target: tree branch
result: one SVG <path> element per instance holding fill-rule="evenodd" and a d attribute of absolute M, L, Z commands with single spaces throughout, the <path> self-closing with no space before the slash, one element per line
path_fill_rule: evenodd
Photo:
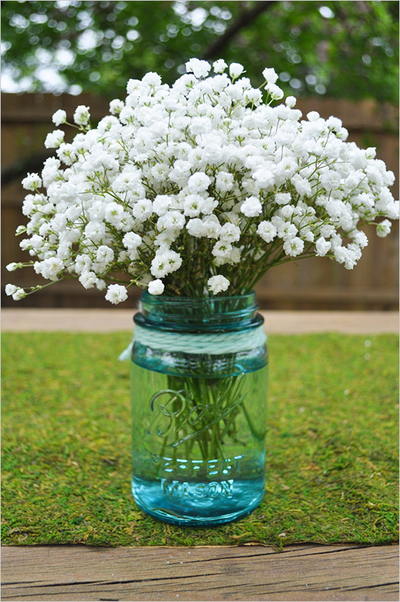
<path fill-rule="evenodd" d="M 233 37 L 241 30 L 249 25 L 253 21 L 263 12 L 269 9 L 277 0 L 269 0 L 267 1 L 256 2 L 256 6 L 250 10 L 244 11 L 232 25 L 207 48 L 202 58 L 206 60 L 213 58 L 219 58 L 222 50 Z"/>

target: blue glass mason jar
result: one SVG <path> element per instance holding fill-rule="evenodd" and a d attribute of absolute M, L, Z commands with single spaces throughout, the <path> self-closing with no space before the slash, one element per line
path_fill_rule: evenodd
<path fill-rule="evenodd" d="M 216 298 L 185 298 L 151 295 L 143 292 L 138 312 L 134 318 L 134 338 L 131 357 L 131 381 L 133 441 L 132 462 L 133 467 L 132 490 L 135 501 L 147 513 L 166 522 L 182 525 L 205 526 L 230 522 L 250 513 L 259 505 L 264 495 L 268 359 L 262 316 L 257 313 L 255 294 Z"/>

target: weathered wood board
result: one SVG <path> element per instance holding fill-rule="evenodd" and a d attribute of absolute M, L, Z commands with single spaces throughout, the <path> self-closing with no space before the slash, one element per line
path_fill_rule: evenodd
<path fill-rule="evenodd" d="M 228 547 L 168 548 L 143 547 L 139 548 L 111 548 L 72 546 L 34 547 L 2 547 L 2 600 L 69 601 L 219 601 L 223 600 L 242 601 L 262 600 L 271 601 L 293 601 L 368 600 L 375 601 L 398 600 L 398 546 L 364 547 L 353 545 L 319 546 L 309 544 L 288 547 L 278 552 L 271 547 L 253 546 Z"/>

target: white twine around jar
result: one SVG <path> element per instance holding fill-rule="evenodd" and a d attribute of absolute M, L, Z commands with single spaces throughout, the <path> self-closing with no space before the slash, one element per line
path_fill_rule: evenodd
<path fill-rule="evenodd" d="M 237 353 L 243 351 L 251 351 L 265 344 L 267 338 L 262 325 L 256 328 L 238 332 L 205 334 L 188 334 L 184 333 L 163 331 L 152 329 L 144 328 L 136 324 L 134 330 L 134 335 L 132 343 L 122 353 L 119 358 L 122 361 L 130 358 L 133 343 L 135 342 L 153 349 L 161 350 L 167 352 L 176 352 L 217 355 L 232 353 Z"/>

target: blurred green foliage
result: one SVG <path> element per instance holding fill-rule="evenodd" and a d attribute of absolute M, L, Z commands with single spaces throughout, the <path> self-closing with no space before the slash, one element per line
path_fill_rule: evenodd
<path fill-rule="evenodd" d="M 299 96 L 321 95 L 351 99 L 374 98 L 380 101 L 398 102 L 398 1 L 297 1 L 253 2 L 212 0 L 204 1 L 61 1 L 2 1 L 2 34 L 3 86 L 7 91 L 94 92 L 110 98 L 123 94 L 128 78 L 140 78 L 148 71 L 157 71 L 167 83 L 172 83 L 183 70 L 185 61 L 192 57 L 214 59 L 221 58 L 242 63 L 254 85 L 261 83 L 261 72 L 264 67 L 274 67 L 280 75 L 280 84 L 287 93 Z"/>

